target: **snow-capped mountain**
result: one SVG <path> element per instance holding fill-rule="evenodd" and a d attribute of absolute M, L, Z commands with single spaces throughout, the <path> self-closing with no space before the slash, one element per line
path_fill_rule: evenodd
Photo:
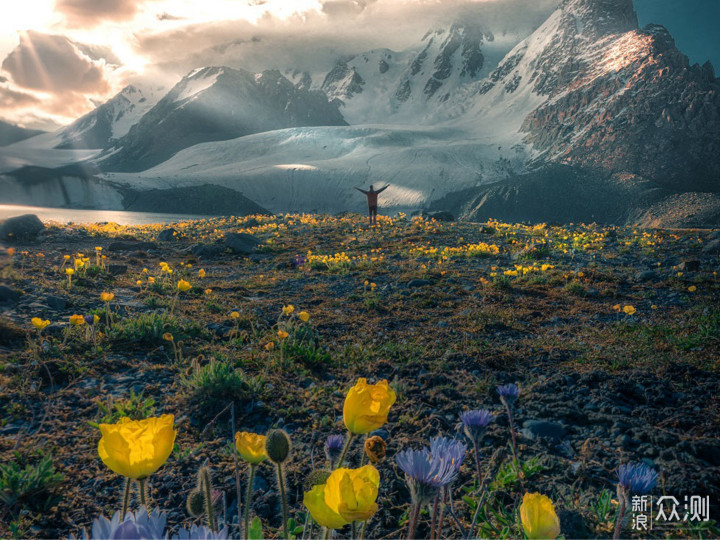
<path fill-rule="evenodd" d="M 251 134 L 296 126 L 346 125 L 335 104 L 329 103 L 325 95 L 319 92 L 298 88 L 277 71 L 267 71 L 259 74 L 223 67 L 206 67 L 192 72 L 182 79 L 121 138 L 116 142 L 107 155 L 99 160 L 99 165 L 106 170 L 140 171 L 161 163 L 180 150 L 202 142 L 226 140 Z"/>
<path fill-rule="evenodd" d="M 162 97 L 164 88 L 160 86 L 143 88 L 133 85 L 128 85 L 111 99 L 77 120 L 60 131 L 61 141 L 55 148 L 62 149 L 98 149 L 107 148 L 111 142 L 124 136 Z"/>
<path fill-rule="evenodd" d="M 493 45 L 494 37 L 492 33 L 477 26 L 469 26 L 457 23 L 447 28 L 441 28 L 430 31 L 423 37 L 419 46 L 402 52 L 397 52 L 387 49 L 378 49 L 366 52 L 349 59 L 341 59 L 324 78 L 321 88 L 330 98 L 340 100 L 343 105 L 341 109 L 346 119 L 352 124 L 381 122 L 424 123 L 436 121 L 445 117 L 443 104 L 463 85 L 487 75 L 492 67 L 502 57 Z"/>
<path fill-rule="evenodd" d="M 665 29 L 654 24 L 639 30 L 632 0 L 562 0 L 557 10 L 531 34 L 515 44 L 498 43 L 492 32 L 477 24 L 460 23 L 428 32 L 416 46 L 399 52 L 381 48 L 342 57 L 323 75 L 286 66 L 257 74 L 227 67 L 206 67 L 192 71 L 133 124 L 123 136 L 111 138 L 103 154 L 93 157 L 107 183 L 135 189 L 177 188 L 209 183 L 240 191 L 270 211 L 322 211 L 361 210 L 363 201 L 354 197 L 353 185 L 391 182 L 382 200 L 387 207 L 406 210 L 428 207 L 440 201 L 445 208 L 475 216 L 484 216 L 483 204 L 502 219 L 502 208 L 513 208 L 512 219 L 519 219 L 517 209 L 549 198 L 557 201 L 526 212 L 529 217 L 578 216 L 577 208 L 587 213 L 587 220 L 637 219 L 646 207 L 668 208 L 667 198 L 681 192 L 720 192 L 720 83 L 709 64 L 691 66 Z M 0 166 L 26 163 L 32 139 L 0 149 Z M 682 200 L 703 200 L 704 215 L 713 215 L 717 197 L 697 196 Z M 61 162 L 45 151 L 42 164 Z M 579 204 L 582 198 L 593 198 L 593 204 Z M 574 189 L 585 182 L 589 189 Z M 561 212 L 563 204 L 574 212 Z"/>

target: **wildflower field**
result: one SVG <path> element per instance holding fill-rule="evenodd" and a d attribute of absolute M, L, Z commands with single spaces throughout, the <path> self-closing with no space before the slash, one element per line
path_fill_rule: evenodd
<path fill-rule="evenodd" d="M 280 215 L 197 220 L 166 226 L 50 225 L 37 242 L 11 244 L 0 256 L 0 537 L 185 538 L 711 538 L 720 536 L 720 254 L 717 231 L 652 230 L 576 225 L 564 226 L 439 222 L 400 215 L 369 227 L 361 216 Z M 643 530 L 637 497 L 673 496 L 680 502 L 678 518 Z M 708 510 L 685 503 L 709 500 Z"/>

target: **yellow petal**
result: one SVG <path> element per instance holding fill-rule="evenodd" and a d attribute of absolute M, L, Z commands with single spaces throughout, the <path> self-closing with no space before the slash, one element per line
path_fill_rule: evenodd
<path fill-rule="evenodd" d="M 303 503 L 310 512 L 313 518 L 319 525 L 332 529 L 338 529 L 343 527 L 349 523 L 341 517 L 340 514 L 331 509 L 326 503 L 325 498 L 326 484 L 315 485 L 312 490 L 304 493 Z"/>
<path fill-rule="evenodd" d="M 560 524 L 559 519 L 556 515 L 552 501 L 547 497 L 538 493 L 525 493 L 520 509 L 520 515 L 524 531 L 529 539 L 555 539 L 560 533 Z"/>
<path fill-rule="evenodd" d="M 139 479 L 144 478 L 153 473 L 163 465 L 172 452 L 177 431 L 173 427 L 174 418 L 171 414 L 158 417 L 154 417 L 143 420 L 133 421 L 127 418 L 123 418 L 116 424 L 99 424 L 102 437 L 98 444 L 98 452 L 102 460 L 110 469 L 119 474 L 130 478 Z"/>

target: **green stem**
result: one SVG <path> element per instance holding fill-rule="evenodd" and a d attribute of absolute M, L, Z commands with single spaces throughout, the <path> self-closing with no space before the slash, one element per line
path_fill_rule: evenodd
<path fill-rule="evenodd" d="M 146 478 L 137 480 L 138 489 L 141 505 L 145 507 L 149 513 L 147 502 L 146 483 Z"/>
<path fill-rule="evenodd" d="M 355 437 L 355 434 L 348 432 L 348 436 L 342 451 L 335 465 L 335 469 L 342 467 L 343 462 L 351 444 Z"/>
<path fill-rule="evenodd" d="M 619 539 L 622 528 L 622 524 L 624 519 L 626 507 L 626 498 L 623 493 L 620 497 L 620 504 L 617 517 L 613 538 L 615 540 Z"/>
<path fill-rule="evenodd" d="M 248 535 L 250 520 L 250 513 L 252 490 L 256 465 L 254 464 L 250 464 L 248 479 L 248 484 L 246 490 L 245 502 L 244 521 L 244 529 L 243 533 L 246 540 L 250 537 Z"/>
<path fill-rule="evenodd" d="M 213 532 L 217 532 L 217 528 L 215 522 L 212 500 L 212 493 L 208 468 L 203 468 L 202 479 L 203 488 L 206 507 L 206 511 L 208 526 Z"/>
<path fill-rule="evenodd" d="M 131 483 L 130 479 L 126 479 L 124 489 L 122 506 L 121 511 L 121 519 L 124 519 L 126 513 L 129 505 L 130 493 L 130 489 Z"/>
<path fill-rule="evenodd" d="M 359 538 L 360 540 L 364 540 L 366 532 L 367 525 L 369 520 L 365 520 L 367 521 L 364 521 L 360 531 L 360 535 Z"/>
<path fill-rule="evenodd" d="M 288 539 L 290 538 L 289 534 L 288 525 L 288 511 L 287 498 L 286 494 L 284 477 L 281 463 L 277 463 L 277 468 L 278 484 L 280 492 L 282 504 L 283 520 L 283 529 L 284 537 L 282 538 Z"/>
<path fill-rule="evenodd" d="M 420 505 L 417 503 L 411 503 L 411 509 L 408 527 L 408 540 L 414 540 L 415 532 L 420 511 Z"/>

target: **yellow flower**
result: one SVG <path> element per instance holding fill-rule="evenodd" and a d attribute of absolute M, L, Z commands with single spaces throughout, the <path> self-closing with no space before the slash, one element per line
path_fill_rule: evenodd
<path fill-rule="evenodd" d="M 65 270 L 66 274 L 70 276 L 74 274 L 74 269 L 70 268 L 66 268 Z"/>
<path fill-rule="evenodd" d="M 100 424 L 99 428 L 102 434 L 98 447 L 99 456 L 106 465 L 116 473 L 129 478 L 138 479 L 144 479 L 159 469 L 165 462 L 172 452 L 177 432 L 174 428 L 174 415 L 164 415 L 160 417 L 153 417 L 143 420 L 133 421 L 126 417 L 121 419 L 117 424 Z"/>
<path fill-rule="evenodd" d="M 205 289 L 204 294 L 207 295 L 211 295 L 212 293 L 212 289 L 208 288 L 209 289 Z"/>
<path fill-rule="evenodd" d="M 73 315 L 69 317 L 69 321 L 71 325 L 79 326 L 85 324 L 85 320 L 83 316 L 81 315 Z"/>
<path fill-rule="evenodd" d="M 240 315 L 237 311 L 234 311 L 230 313 L 230 318 L 234 320 L 235 320 L 239 319 Z"/>
<path fill-rule="evenodd" d="M 332 472 L 325 484 L 316 485 L 309 491 L 304 494 L 303 502 L 317 523 L 331 529 L 339 529 L 351 522 L 367 520 L 375 514 L 378 508 L 376 501 L 380 479 L 379 473 L 373 465 L 367 465 L 358 469 L 339 468 Z"/>
<path fill-rule="evenodd" d="M 344 423 L 350 432 L 356 434 L 366 434 L 379 428 L 386 423 L 390 407 L 394 404 L 396 397 L 394 390 L 390 388 L 386 380 L 381 381 L 373 385 L 368 385 L 365 378 L 360 378 L 355 385 L 348 392 L 344 403 L 343 414 Z"/>
<path fill-rule="evenodd" d="M 547 497 L 538 493 L 526 493 L 523 498 L 523 501 L 520 507 L 520 515 L 524 531 L 529 539 L 555 539 L 560 533 L 560 522 L 555 512 L 552 501 Z"/>
<path fill-rule="evenodd" d="M 137 280 L 136 283 L 137 286 L 142 286 L 142 280 Z"/>
<path fill-rule="evenodd" d="M 108 303 L 114 299 L 114 293 L 103 292 L 100 296 L 101 300 L 107 303 Z"/>
<path fill-rule="evenodd" d="M 289 336 L 288 332 L 287 332 L 283 330 L 278 330 L 277 335 L 280 337 L 278 338 L 284 339 L 288 337 Z"/>
<path fill-rule="evenodd" d="M 99 252 L 102 251 L 103 248 L 101 247 L 95 247 L 95 251 Z"/>
<path fill-rule="evenodd" d="M 84 267 L 84 263 L 82 259 L 75 259 L 74 261 L 74 265 L 76 270 L 81 268 Z"/>
<path fill-rule="evenodd" d="M 301 311 L 298 315 L 298 316 L 302 322 L 308 322 L 310 315 L 309 313 L 305 311 Z"/>
<path fill-rule="evenodd" d="M 266 344 L 264 348 L 268 351 L 272 351 L 274 348 L 274 342 L 270 342 Z"/>
<path fill-rule="evenodd" d="M 63 259 L 67 261 L 68 260 L 70 259 L 70 255 L 67 255 L 67 254 L 63 256 Z"/>
<path fill-rule="evenodd" d="M 35 317 L 31 319 L 32 326 L 33 325 L 37 330 L 41 331 L 42 330 L 50 324 L 50 320 L 44 320 L 40 318 L 36 317 Z"/>
<path fill-rule="evenodd" d="M 623 312 L 628 315 L 632 315 L 636 313 L 636 309 L 631 305 L 627 305 L 623 307 Z"/>
<path fill-rule="evenodd" d="M 619 313 L 620 312 L 622 308 L 621 308 L 620 304 L 617 304 L 613 306 L 613 310 Z"/>
<path fill-rule="evenodd" d="M 288 306 L 283 306 L 282 311 L 284 315 L 288 316 L 293 313 L 294 309 L 294 306 L 292 305 L 286 305 Z"/>
<path fill-rule="evenodd" d="M 174 339 L 173 335 L 169 332 L 167 332 L 162 334 L 162 336 L 164 340 L 169 341 L 173 341 Z"/>
<path fill-rule="evenodd" d="M 204 278 L 206 277 L 206 273 L 204 269 L 200 269 L 198 272 L 198 277 L 200 278 Z"/>
<path fill-rule="evenodd" d="M 688 291 L 691 292 L 695 292 L 697 289 L 698 288 L 694 285 L 693 285 L 689 287 L 688 286 Z"/>
<path fill-rule="evenodd" d="M 155 282 L 155 278 L 151 276 L 149 277 L 148 278 L 148 283 L 150 284 L 154 284 Z"/>
<path fill-rule="evenodd" d="M 265 437 L 266 436 L 248 432 L 237 432 L 235 435 L 235 444 L 237 451 L 244 460 L 252 464 L 258 464 L 266 459 L 265 448 Z"/>
<path fill-rule="evenodd" d="M 181 279 L 178 283 L 177 286 L 178 290 L 182 292 L 185 292 L 191 289 L 191 287 L 190 283 L 186 281 Z"/>

